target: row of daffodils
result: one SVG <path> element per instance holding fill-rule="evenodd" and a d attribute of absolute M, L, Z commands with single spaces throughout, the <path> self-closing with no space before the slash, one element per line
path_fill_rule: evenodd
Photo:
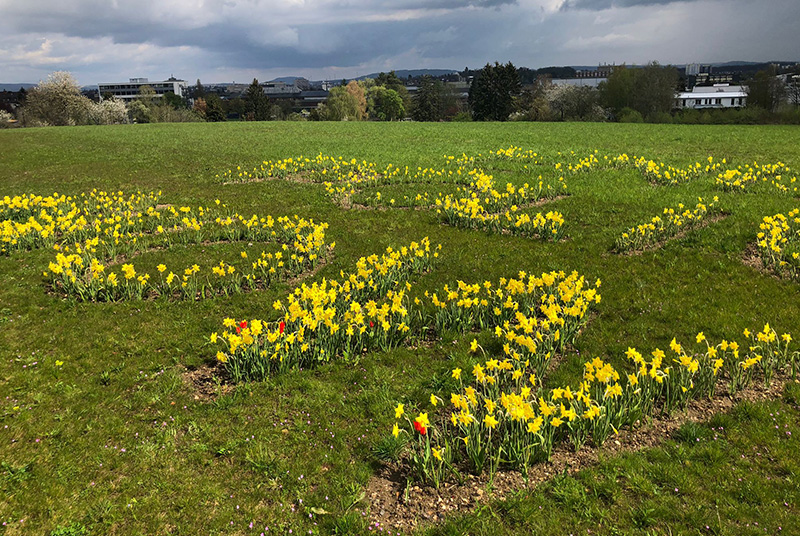
<path fill-rule="evenodd" d="M 324 184 L 328 193 L 339 201 L 366 187 L 396 184 L 442 183 L 469 185 L 471 175 L 486 174 L 486 170 L 498 166 L 507 171 L 514 171 L 521 175 L 536 175 L 563 179 L 564 175 L 575 175 L 603 169 L 636 169 L 650 182 L 660 185 L 676 185 L 699 179 L 706 178 L 723 191 L 737 192 L 752 191 L 762 186 L 793 195 L 800 195 L 800 184 L 794 171 L 783 162 L 767 163 L 743 163 L 734 165 L 725 158 L 718 160 L 710 156 L 703 162 L 697 162 L 681 167 L 626 153 L 614 155 L 602 155 L 596 150 L 585 156 L 578 155 L 573 151 L 548 157 L 530 150 L 524 150 L 513 145 L 483 154 L 454 156 L 445 154 L 443 167 L 417 167 L 391 164 L 380 166 L 373 162 L 322 155 L 311 158 L 300 156 L 273 161 L 267 160 L 248 171 L 239 167 L 217 175 L 218 180 L 227 183 L 259 181 L 274 178 L 298 178 Z M 550 187 L 564 186 L 552 183 Z M 391 205 L 389 197 L 385 204 Z"/>
<path fill-rule="evenodd" d="M 715 196 L 711 203 L 705 203 L 701 197 L 694 208 L 690 208 L 681 203 L 674 207 L 664 208 L 661 215 L 653 216 L 649 222 L 640 224 L 625 231 L 616 241 L 615 249 L 620 252 L 640 251 L 657 245 L 681 233 L 696 229 L 708 223 L 710 217 L 720 214 L 720 210 L 718 206 L 719 199 Z"/>
<path fill-rule="evenodd" d="M 132 194 L 93 192 L 72 197 L 61 195 L 7 197 L 0 201 L 1 251 L 9 255 L 10 251 L 53 248 L 54 257 L 44 275 L 51 289 L 57 293 L 85 301 L 110 301 L 152 298 L 162 296 L 178 299 L 199 299 L 269 287 L 275 281 L 294 276 L 314 268 L 336 246 L 325 242 L 326 224 L 297 217 L 245 216 L 230 211 L 218 201 L 211 207 L 177 207 L 160 204 L 160 193 Z M 178 245 L 211 244 L 217 242 L 242 242 L 263 244 L 260 250 L 242 250 L 235 260 L 225 260 L 203 267 L 195 263 L 169 268 L 163 263 L 146 269 L 134 260 L 136 256 L 147 251 L 167 249 Z M 263 245 L 272 245 L 272 250 L 266 250 Z"/>
<path fill-rule="evenodd" d="M 793 279 L 800 279 L 800 208 L 796 208 L 785 214 L 781 213 L 764 217 L 757 235 L 757 246 L 764 266 L 780 275 Z"/>
<path fill-rule="evenodd" d="M 235 381 L 258 380 L 287 369 L 306 367 L 334 359 L 348 359 L 374 349 L 386 350 L 403 344 L 409 335 L 432 329 L 439 333 L 445 330 L 464 332 L 476 329 L 493 329 L 505 338 L 504 350 L 510 355 L 528 360 L 533 370 L 543 371 L 550 359 L 572 341 L 586 321 L 589 308 L 601 300 L 597 290 L 599 280 L 593 287 L 576 273 L 553 272 L 535 276 L 522 272 L 515 278 L 469 284 L 462 282 L 410 298 L 413 287 L 410 279 L 431 269 L 439 248 L 432 248 L 427 238 L 396 250 L 391 248 L 380 257 L 374 256 L 359 259 L 355 272 L 341 275 L 341 279 L 300 285 L 283 301 L 276 301 L 274 307 L 279 316 L 274 321 L 225 319 L 222 333 L 211 333 L 210 342 L 223 345 L 216 357 L 227 369 Z"/>
<path fill-rule="evenodd" d="M 578 384 L 544 389 L 534 361 L 514 352 L 475 364 L 471 372 L 454 369 L 452 375 L 458 387 L 445 398 L 434 392 L 429 401 L 412 411 L 398 403 L 392 434 L 405 442 L 413 478 L 438 486 L 445 479 L 462 477 L 463 472 L 478 474 L 503 468 L 515 469 L 526 473 L 531 464 L 549 459 L 556 445 L 566 443 L 577 451 L 588 441 L 599 447 L 622 427 L 631 427 L 655 414 L 667 414 L 697 398 L 714 396 L 715 390 L 724 384 L 731 395 L 747 387 L 758 373 L 767 386 L 779 371 L 791 371 L 793 378 L 800 363 L 800 351 L 789 348 L 793 338 L 788 333 L 780 334 L 767 324 L 758 334 L 744 330 L 745 343 L 723 340 L 713 345 L 701 332 L 696 337 L 697 347 L 685 348 L 673 339 L 667 352 L 656 348 L 647 356 L 630 347 L 625 354 L 629 365 L 619 370 L 598 358 L 585 362 L 582 381 Z M 498 331 L 497 336 L 504 343 L 507 334 Z"/>

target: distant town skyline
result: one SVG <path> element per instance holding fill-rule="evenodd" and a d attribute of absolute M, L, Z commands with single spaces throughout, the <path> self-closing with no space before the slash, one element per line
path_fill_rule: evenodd
<path fill-rule="evenodd" d="M 404 69 L 481 67 L 488 62 L 500 61 L 533 68 L 555 65 L 643 64 L 653 60 L 668 64 L 744 61 L 800 61 L 800 43 L 795 34 L 800 15 L 798 0 L 772 0 L 762 3 L 740 0 L 443 0 L 58 0 L 0 0 L 0 83 L 36 83 L 55 70 L 70 70 L 82 86 L 142 77 L 163 81 L 171 75 L 193 83 L 198 78 L 207 83 L 262 81 L 284 76 L 302 76 L 311 80 L 351 78 L 375 72 Z"/>

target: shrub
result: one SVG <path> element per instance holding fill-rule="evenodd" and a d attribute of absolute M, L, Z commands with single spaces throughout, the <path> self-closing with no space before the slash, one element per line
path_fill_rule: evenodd
<path fill-rule="evenodd" d="M 626 107 L 621 110 L 618 116 L 618 121 L 622 123 L 643 123 L 644 120 L 640 112 Z"/>
<path fill-rule="evenodd" d="M 0 110 L 0 128 L 11 128 L 13 124 L 11 122 L 14 118 L 12 114 L 4 110 Z"/>

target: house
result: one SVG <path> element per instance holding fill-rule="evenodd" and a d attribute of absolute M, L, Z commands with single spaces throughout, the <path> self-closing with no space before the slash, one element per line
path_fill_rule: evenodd
<path fill-rule="evenodd" d="M 697 109 L 722 108 L 739 108 L 746 105 L 747 91 L 741 86 L 731 86 L 730 84 L 724 83 L 711 86 L 696 86 L 690 91 L 677 93 L 675 100 L 675 108 L 680 109 L 690 108 Z"/>
<path fill-rule="evenodd" d="M 161 97 L 165 94 L 170 92 L 180 97 L 186 96 L 187 85 L 186 81 L 171 77 L 165 81 L 157 81 L 151 82 L 146 78 L 132 78 L 126 83 L 104 83 L 98 84 L 101 101 L 105 95 L 110 95 L 121 100 L 135 100 L 139 95 L 140 89 L 144 86 L 149 86 L 155 91 L 156 97 Z"/>

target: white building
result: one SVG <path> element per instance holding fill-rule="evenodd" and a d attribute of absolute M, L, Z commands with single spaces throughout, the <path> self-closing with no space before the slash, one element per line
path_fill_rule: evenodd
<path fill-rule="evenodd" d="M 676 95 L 675 107 L 679 109 L 690 108 L 698 109 L 721 108 L 738 108 L 746 105 L 747 91 L 741 86 L 732 86 L 728 84 L 716 84 L 712 86 L 696 86 L 689 92 L 681 92 Z"/>
<path fill-rule="evenodd" d="M 111 95 L 116 98 L 122 100 L 132 100 L 138 98 L 141 87 L 148 86 L 152 88 L 155 92 L 157 97 L 161 97 L 165 94 L 171 92 L 180 97 L 186 96 L 187 85 L 186 81 L 171 77 L 167 80 L 150 82 L 147 78 L 132 78 L 126 83 L 102 83 L 98 85 L 99 89 L 100 99 L 105 95 Z"/>
<path fill-rule="evenodd" d="M 597 77 L 588 77 L 584 78 L 555 79 L 549 81 L 556 86 L 563 86 L 567 85 L 579 87 L 583 87 L 585 86 L 597 88 L 599 84 L 608 80 L 607 78 Z"/>

